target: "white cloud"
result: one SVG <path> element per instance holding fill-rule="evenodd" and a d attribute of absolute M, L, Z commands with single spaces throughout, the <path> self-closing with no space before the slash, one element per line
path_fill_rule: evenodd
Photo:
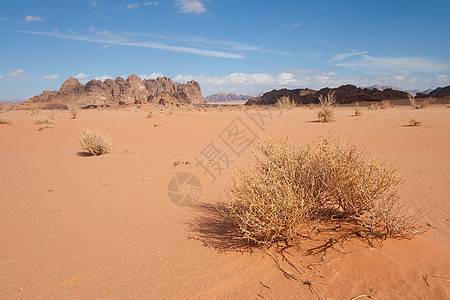
<path fill-rule="evenodd" d="M 450 64 L 429 59 L 422 57 L 377 57 L 366 55 L 366 51 L 362 52 L 356 52 L 339 54 L 334 56 L 333 61 L 341 61 L 333 64 L 335 65 L 359 71 L 372 72 L 390 72 L 394 73 L 411 72 L 409 73 L 418 72 L 432 72 L 430 73 L 450 71 Z M 349 58 L 354 58 L 349 60 L 343 61 Z"/>
<path fill-rule="evenodd" d="M 105 49 L 110 47 L 110 45 L 103 45 L 102 48 Z"/>
<path fill-rule="evenodd" d="M 131 3 L 125 6 L 128 8 L 131 9 L 139 8 L 140 7 L 140 3 Z"/>
<path fill-rule="evenodd" d="M 361 52 L 350 52 L 346 53 L 338 54 L 333 57 L 332 61 L 341 61 L 354 56 L 359 56 L 367 53 L 367 51 L 363 51 Z"/>
<path fill-rule="evenodd" d="M 437 81 L 440 82 L 449 82 L 449 80 L 448 76 L 443 74 L 440 74 L 436 76 Z"/>
<path fill-rule="evenodd" d="M 0 75 L 0 80 L 4 78 L 5 76 L 4 75 Z"/>
<path fill-rule="evenodd" d="M 49 80 L 54 80 L 59 79 L 60 76 L 56 74 L 52 74 L 44 76 L 43 75 L 42 79 Z"/>
<path fill-rule="evenodd" d="M 90 5 L 94 7 L 98 6 L 97 5 L 97 0 L 92 0 L 91 2 L 90 0 Z"/>
<path fill-rule="evenodd" d="M 92 42 L 95 43 L 117 45 L 148 48 L 171 51 L 212 57 L 227 58 L 239 59 L 243 58 L 243 55 L 223 51 L 209 50 L 194 47 L 182 46 L 173 46 L 151 41 L 147 42 L 133 41 L 126 39 L 119 35 L 111 33 L 108 31 L 96 31 L 91 27 L 88 31 L 95 33 L 95 37 L 91 35 L 87 36 L 61 33 L 57 31 L 49 32 L 15 31 L 18 32 L 38 35 L 49 36 L 57 38 Z"/>
<path fill-rule="evenodd" d="M 76 75 L 73 77 L 79 80 L 81 80 L 89 78 L 90 75 L 82 73 L 80 73 Z"/>
<path fill-rule="evenodd" d="M 42 21 L 45 19 L 40 18 L 42 17 L 36 16 L 26 16 L 25 19 L 25 21 L 29 22 L 38 21 Z"/>
<path fill-rule="evenodd" d="M 114 80 L 115 79 L 111 76 L 107 75 L 102 75 L 104 76 L 96 77 L 93 79 L 98 80 L 104 81 L 108 79 L 110 79 Z"/>
<path fill-rule="evenodd" d="M 206 12 L 206 10 L 203 3 L 198 0 L 176 0 L 175 6 L 179 6 L 179 12 L 184 13 L 201 14 L 205 12 Z"/>
<path fill-rule="evenodd" d="M 138 76 L 142 79 L 155 79 L 159 77 L 164 77 L 164 75 L 162 73 L 158 72 L 154 72 L 149 75 L 140 75 Z"/>
<path fill-rule="evenodd" d="M 156 5 L 159 3 L 157 2 L 152 3 L 154 2 L 145 2 L 141 5 L 146 6 L 148 6 L 153 4 Z"/>
<path fill-rule="evenodd" d="M 11 79 L 27 79 L 28 77 L 22 69 L 16 69 L 18 70 L 10 71 L 11 72 L 7 73 L 7 76 Z"/>

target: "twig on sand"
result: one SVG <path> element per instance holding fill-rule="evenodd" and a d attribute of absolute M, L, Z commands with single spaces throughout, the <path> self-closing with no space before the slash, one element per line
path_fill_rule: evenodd
<path fill-rule="evenodd" d="M 362 294 L 364 295 L 360 295 L 352 298 L 350 299 L 353 300 L 365 297 L 371 299 L 375 299 L 375 298 L 369 295 L 365 294 Z"/>
<path fill-rule="evenodd" d="M 264 287 L 268 289 L 272 289 L 271 288 L 260 281 L 260 284 Z"/>
<path fill-rule="evenodd" d="M 422 275 L 422 277 L 426 283 L 428 287 L 431 287 L 427 279 L 427 275 Z"/>
<path fill-rule="evenodd" d="M 448 276 L 449 275 L 433 275 L 430 277 L 445 279 L 447 280 L 450 279 Z"/>

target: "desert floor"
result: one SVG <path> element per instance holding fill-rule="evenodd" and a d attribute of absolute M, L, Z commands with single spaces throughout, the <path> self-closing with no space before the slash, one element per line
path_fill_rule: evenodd
<path fill-rule="evenodd" d="M 183 298 L 198 299 L 365 299 L 369 296 L 378 299 L 450 299 L 450 109 L 443 105 L 435 105 L 418 111 L 406 106 L 373 111 L 362 108 L 363 116 L 353 117 L 353 108 L 336 108 L 336 121 L 327 124 L 315 122 L 317 109 L 229 111 L 221 108 L 168 112 L 153 108 L 153 118 L 148 118 L 145 110 L 136 108 L 116 110 L 82 110 L 77 119 L 71 119 L 68 111 L 56 111 L 53 127 L 38 131 L 39 125 L 34 125 L 29 111 L 3 111 L 0 116 L 11 120 L 13 125 L 0 125 L 0 299 L 62 299 L 66 298 L 89 299 L 151 298 L 166 299 Z M 302 244 L 300 250 L 291 249 L 288 258 L 297 268 L 298 272 L 275 252 L 248 251 L 233 243 L 233 239 L 216 218 L 211 203 L 227 200 L 226 190 L 231 184 L 230 173 L 234 165 L 249 162 L 252 157 L 251 150 L 242 147 L 248 137 L 288 137 L 290 141 L 308 142 L 320 135 L 338 137 L 352 143 L 399 168 L 403 182 L 400 188 L 401 201 L 414 212 L 418 210 L 427 231 L 411 240 L 386 240 L 371 247 L 364 239 L 351 238 L 324 251 L 307 255 L 308 243 Z M 197 206 L 179 207 L 169 199 L 168 184 L 173 177 L 184 172 L 195 174 L 200 180 L 203 189 Z M 101 129 L 113 138 L 111 153 L 96 157 L 83 155 L 78 140 L 84 128 Z M 204 169 L 195 161 L 214 157 L 227 165 L 228 169 Z M 287 277 L 274 265 L 277 258 L 282 269 L 311 285 Z M 411 118 L 421 121 L 420 127 L 407 126 Z"/>

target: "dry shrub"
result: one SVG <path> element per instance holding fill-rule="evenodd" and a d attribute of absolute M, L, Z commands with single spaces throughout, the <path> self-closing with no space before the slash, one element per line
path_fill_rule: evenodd
<path fill-rule="evenodd" d="M 410 119 L 409 124 L 411 126 L 412 126 L 416 127 L 421 125 L 423 123 L 420 121 L 418 121 L 414 119 Z"/>
<path fill-rule="evenodd" d="M 291 109 L 296 107 L 296 103 L 291 100 L 289 96 L 283 96 L 279 98 L 278 98 L 276 103 L 278 107 L 278 108 L 283 109 Z"/>
<path fill-rule="evenodd" d="M 147 118 L 153 118 L 153 113 L 150 109 L 150 111 L 148 111 L 146 119 Z"/>
<path fill-rule="evenodd" d="M 352 224 L 356 224 L 361 232 L 384 238 L 390 237 L 409 238 L 419 233 L 413 218 L 409 217 L 398 203 L 397 187 L 400 182 L 397 170 L 364 154 L 353 145 L 347 145 L 335 140 L 322 138 L 317 142 L 303 146 L 297 145 L 289 146 L 286 141 L 276 142 L 270 138 L 252 147 L 256 160 L 255 165 L 238 169 L 233 175 L 234 184 L 229 193 L 231 200 L 220 210 L 233 220 L 239 227 L 245 238 L 264 247 L 270 247 L 274 242 L 291 240 L 303 234 L 315 224 L 324 224 L 332 218 L 337 217 Z"/>
<path fill-rule="evenodd" d="M 373 104 L 372 104 L 367 108 L 370 110 L 378 110 L 379 106 L 379 104 L 377 103 Z"/>
<path fill-rule="evenodd" d="M 354 115 L 357 116 L 361 116 L 362 114 L 360 109 L 359 104 L 357 101 L 355 104 L 354 111 Z"/>
<path fill-rule="evenodd" d="M 41 131 L 45 129 L 52 128 L 54 127 L 49 125 L 45 125 L 40 127 L 39 126 L 38 131 Z"/>
<path fill-rule="evenodd" d="M 383 100 L 381 104 L 381 107 L 379 108 L 383 109 L 392 108 L 394 105 L 388 100 Z"/>
<path fill-rule="evenodd" d="M 0 124 L 11 125 L 12 123 L 9 119 L 5 118 L 1 117 L 3 118 L 0 118 Z"/>
<path fill-rule="evenodd" d="M 82 135 L 80 139 L 80 143 L 83 149 L 91 153 L 96 156 L 107 153 L 109 152 L 112 142 L 110 136 L 106 134 L 99 131 L 92 131 L 88 129 L 84 129 Z"/>
<path fill-rule="evenodd" d="M 423 109 L 429 106 L 435 99 L 431 97 L 429 97 L 423 100 L 424 101 L 420 104 L 416 102 L 415 97 L 414 97 L 409 94 L 408 96 L 410 104 L 413 108 L 418 109 Z"/>
<path fill-rule="evenodd" d="M 321 95 L 318 97 L 320 104 L 320 109 L 318 113 L 318 118 L 320 122 L 328 122 L 333 120 L 334 111 L 332 107 L 335 104 L 336 100 L 335 93 L 334 91 L 330 91 L 326 96 Z"/>
<path fill-rule="evenodd" d="M 67 108 L 72 117 L 72 119 L 76 119 L 79 111 L 79 107 L 74 103 L 71 103 L 67 105 Z"/>
<path fill-rule="evenodd" d="M 40 116 L 32 120 L 33 124 L 37 125 L 48 124 L 52 124 L 54 120 L 54 117 L 48 116 Z"/>

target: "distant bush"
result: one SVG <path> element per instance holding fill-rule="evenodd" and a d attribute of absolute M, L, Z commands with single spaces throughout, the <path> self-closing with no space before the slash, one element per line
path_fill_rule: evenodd
<path fill-rule="evenodd" d="M 318 97 L 320 104 L 320 109 L 318 113 L 318 120 L 321 122 L 328 122 L 333 120 L 334 111 L 332 106 L 334 105 L 336 100 L 335 93 L 336 92 L 332 91 L 325 96 L 321 95 Z"/>
<path fill-rule="evenodd" d="M 72 117 L 72 119 L 76 119 L 79 111 L 79 108 L 75 103 L 71 103 L 67 105 L 68 110 Z"/>
<path fill-rule="evenodd" d="M 379 237 L 385 238 L 389 237 L 408 238 L 418 234 L 420 227 L 416 226 L 413 218 L 407 216 L 398 202 L 397 186 L 400 182 L 397 170 L 369 157 L 354 146 L 345 144 L 322 137 L 318 142 L 304 146 L 295 145 L 290 147 L 285 140 L 278 143 L 269 138 L 253 147 L 256 161 L 254 165 L 238 169 L 233 176 L 234 185 L 230 190 L 231 201 L 218 209 L 236 223 L 245 238 L 263 247 L 268 247 L 277 241 L 288 241 L 304 233 L 315 224 L 325 223 L 334 217 L 358 226 L 362 232 Z"/>
<path fill-rule="evenodd" d="M 284 109 L 291 109 L 295 107 L 296 107 L 296 103 L 291 100 L 290 97 L 286 96 L 281 96 L 283 97 L 278 98 L 276 103 L 279 108 Z"/>
<path fill-rule="evenodd" d="M 413 127 L 419 126 L 423 123 L 420 121 L 418 121 L 414 119 L 410 119 L 409 124 L 411 126 L 415 126 Z"/>
<path fill-rule="evenodd" d="M 359 104 L 357 101 L 355 104 L 354 111 L 354 115 L 356 116 L 360 116 L 362 114 L 360 109 Z"/>
<path fill-rule="evenodd" d="M 107 153 L 109 152 L 112 142 L 110 136 L 99 131 L 92 131 L 88 129 L 84 130 L 80 139 L 80 143 L 83 149 L 91 153 L 96 156 Z"/>
<path fill-rule="evenodd" d="M 1 117 L 0 120 L 0 124 L 11 125 L 12 123 L 9 119 Z"/>
<path fill-rule="evenodd" d="M 49 116 L 40 116 L 32 120 L 33 124 L 37 125 L 48 124 L 52 124 L 54 119 L 55 118 L 53 118 Z"/>
<path fill-rule="evenodd" d="M 370 110 L 378 110 L 379 106 L 379 104 L 377 103 L 373 104 L 372 104 L 367 108 Z"/>
<path fill-rule="evenodd" d="M 429 106 L 435 99 L 431 97 L 429 97 L 423 100 L 424 101 L 420 104 L 416 102 L 415 97 L 409 94 L 409 96 L 408 94 L 410 104 L 413 108 L 418 109 L 423 109 Z"/>
<path fill-rule="evenodd" d="M 153 118 L 153 112 L 152 111 L 148 111 L 146 119 L 147 118 Z"/>
<path fill-rule="evenodd" d="M 381 109 L 393 108 L 391 107 L 395 106 L 388 100 L 383 100 L 381 104 Z"/>

